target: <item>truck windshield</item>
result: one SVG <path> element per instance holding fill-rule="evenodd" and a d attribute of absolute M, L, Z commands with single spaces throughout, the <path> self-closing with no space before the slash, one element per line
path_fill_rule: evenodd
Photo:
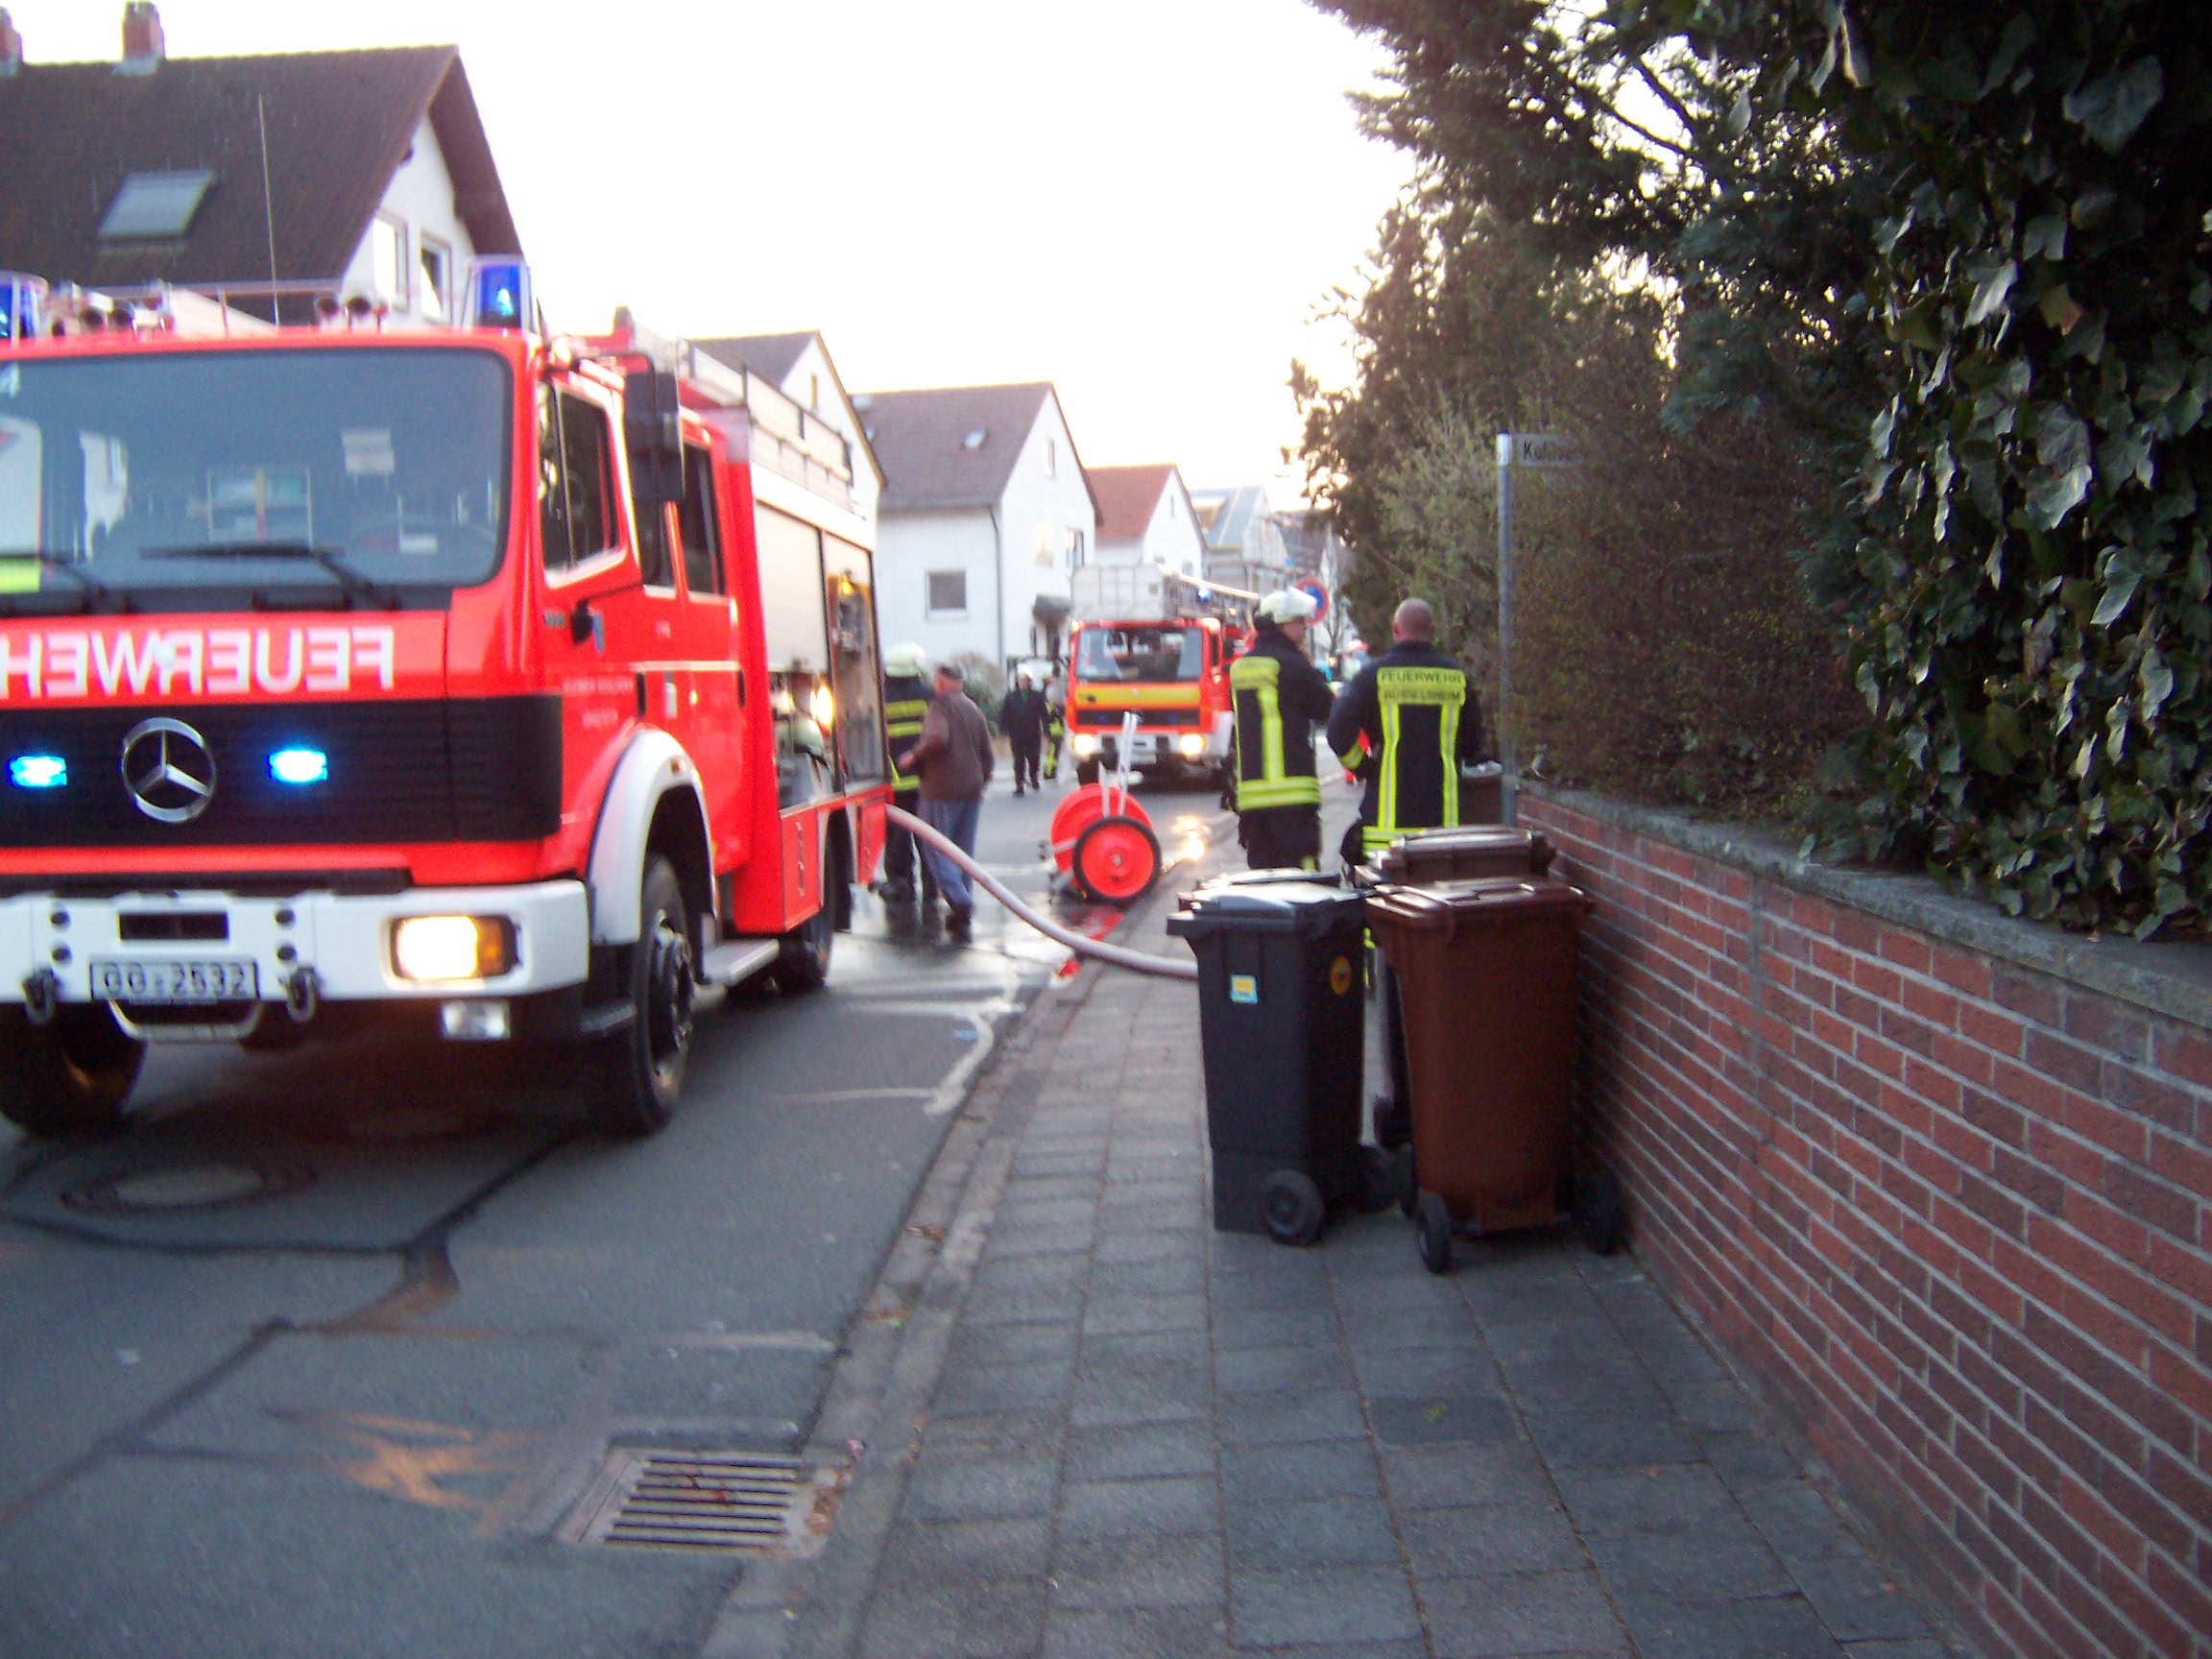
<path fill-rule="evenodd" d="M 0 363 L 0 613 L 21 607 L 24 594 L 68 594 L 81 605 L 188 611 L 268 601 L 271 590 L 304 596 L 282 603 L 343 605 L 365 596 L 441 604 L 453 588 L 483 583 L 499 567 L 507 514 L 509 369 L 496 354 L 464 348 L 299 349 L 108 355 Z"/>
<path fill-rule="evenodd" d="M 1080 629 L 1075 677 L 1085 682 L 1197 682 L 1202 678 L 1204 666 L 1204 630 L 1195 627 L 1118 626 L 1106 625 Z"/>

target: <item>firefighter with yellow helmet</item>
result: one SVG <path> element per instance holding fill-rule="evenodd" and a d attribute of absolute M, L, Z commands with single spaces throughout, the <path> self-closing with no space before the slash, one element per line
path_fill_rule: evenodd
<path fill-rule="evenodd" d="M 1341 848 L 1347 865 L 1364 861 L 1407 830 L 1458 826 L 1460 771 L 1481 760 L 1484 742 L 1482 715 L 1468 676 L 1457 661 L 1434 648 L 1434 612 L 1425 600 L 1409 597 L 1397 608 L 1392 620 L 1393 648 L 1372 660 L 1345 688 L 1328 721 L 1327 741 L 1346 769 L 1358 773 L 1367 783 L 1358 821 Z"/>
<path fill-rule="evenodd" d="M 893 647 L 884 657 L 883 705 L 886 734 L 893 767 L 895 805 L 919 816 L 920 776 L 908 770 L 910 751 L 918 744 L 932 694 L 924 648 L 916 642 Z M 885 877 L 879 891 L 887 902 L 905 905 L 915 899 L 917 865 L 925 908 L 936 899 L 935 883 L 926 860 L 919 859 L 913 834 L 896 824 L 886 825 L 883 862 Z"/>
<path fill-rule="evenodd" d="M 1229 682 L 1237 724 L 1233 771 L 1239 837 L 1251 868 L 1317 868 L 1320 850 L 1320 789 L 1315 765 L 1312 728 L 1330 715 L 1334 700 L 1327 681 L 1310 660 L 1305 645 L 1307 626 L 1317 607 L 1310 596 L 1294 589 L 1267 593 L 1258 605 L 1253 646 L 1230 665 Z"/>

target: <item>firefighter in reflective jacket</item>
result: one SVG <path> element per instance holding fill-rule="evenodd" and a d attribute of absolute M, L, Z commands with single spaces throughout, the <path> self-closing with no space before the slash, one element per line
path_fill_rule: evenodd
<path fill-rule="evenodd" d="M 1372 660 L 1336 700 L 1326 730 L 1329 746 L 1347 770 L 1358 773 L 1367 783 L 1358 820 L 1341 849 L 1347 865 L 1362 862 L 1407 830 L 1456 826 L 1459 822 L 1459 772 L 1482 758 L 1483 733 L 1480 708 L 1460 664 L 1433 647 L 1434 618 L 1428 602 L 1407 598 L 1393 614 L 1391 650 Z"/>
<path fill-rule="evenodd" d="M 1315 769 L 1312 728 L 1331 714 L 1332 695 L 1327 682 L 1308 658 L 1304 644 L 1307 624 L 1315 608 L 1311 597 L 1294 589 L 1269 593 L 1260 602 L 1253 647 L 1230 665 L 1229 682 L 1236 717 L 1235 787 L 1239 837 L 1251 868 L 1317 868 L 1320 850 L 1319 781 Z"/>
<path fill-rule="evenodd" d="M 919 741 L 933 688 L 926 676 L 926 657 L 922 645 L 910 643 L 893 648 L 884 658 L 883 706 L 886 734 L 894 770 L 894 805 L 919 816 L 920 776 L 907 770 L 909 753 Z M 914 900 L 916 869 L 920 865 L 921 894 L 926 906 L 936 899 L 935 884 L 925 860 L 919 860 L 913 834 L 898 825 L 886 825 L 883 862 L 886 877 L 879 892 L 887 902 L 904 904 Z"/>
<path fill-rule="evenodd" d="M 1046 709 L 1045 752 L 1042 776 L 1046 781 L 1057 781 L 1062 750 L 1065 744 L 1065 726 L 1064 706 L 1066 695 L 1065 676 L 1055 672 L 1045 688 Z"/>

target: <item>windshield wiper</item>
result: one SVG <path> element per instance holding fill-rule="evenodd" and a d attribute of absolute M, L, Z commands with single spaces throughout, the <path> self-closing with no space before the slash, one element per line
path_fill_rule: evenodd
<path fill-rule="evenodd" d="M 178 544 L 140 549 L 137 556 L 143 560 L 219 559 L 261 558 L 313 562 L 321 566 L 348 594 L 396 610 L 400 603 L 397 591 L 367 577 L 347 563 L 340 549 L 296 541 L 234 541 L 201 544 Z"/>
<path fill-rule="evenodd" d="M 91 599 L 98 598 L 112 604 L 120 612 L 128 613 L 132 609 L 129 597 L 85 570 L 78 559 L 32 550 L 19 549 L 0 552 L 0 562 L 24 561 L 36 563 L 42 569 L 54 571 L 76 583 L 85 595 L 85 609 L 89 611 Z M 13 598 L 17 595 L 0 595 L 0 598 Z"/>

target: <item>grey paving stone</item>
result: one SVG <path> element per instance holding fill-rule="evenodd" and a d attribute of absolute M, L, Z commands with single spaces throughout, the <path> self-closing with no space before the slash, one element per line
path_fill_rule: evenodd
<path fill-rule="evenodd" d="M 1761 1484 L 1798 1481 L 1803 1473 L 1778 1438 L 1761 1429 L 1743 1432 L 1709 1432 L 1697 1436 L 1704 1456 L 1723 1481 L 1740 1494 Z"/>
<path fill-rule="evenodd" d="M 1402 1558 L 1387 1507 L 1380 1498 L 1366 1500 L 1335 1498 L 1299 1502 L 1231 1502 L 1224 1512 L 1224 1534 L 1232 1571 L 1299 1571 L 1307 1568 L 1361 1565 L 1397 1565 Z"/>
<path fill-rule="evenodd" d="M 946 1357 L 948 1368 L 1022 1363 L 1074 1358 L 1079 1326 L 1071 1319 L 989 1326 L 961 1326 L 955 1333 Z"/>
<path fill-rule="evenodd" d="M 1220 1442 L 1225 1447 L 1363 1439 L 1368 1432 L 1358 1396 L 1349 1390 L 1323 1389 L 1259 1394 L 1218 1395 L 1215 1406 Z"/>
<path fill-rule="evenodd" d="M 1355 1381 L 1348 1358 L 1333 1344 L 1232 1350 L 1214 1355 L 1214 1373 L 1217 1386 L 1225 1393 L 1262 1393 L 1297 1388 L 1351 1388 Z"/>
<path fill-rule="evenodd" d="M 1071 1294 L 1080 1290 L 1091 1272 L 1091 1262 L 1081 1254 L 1019 1251 L 995 1255 L 987 1251 L 976 1270 L 970 1295 L 1040 1290 Z"/>
<path fill-rule="evenodd" d="M 1070 1424 L 1078 1430 L 1142 1424 L 1187 1422 L 1212 1418 L 1214 1389 L 1201 1367 L 1162 1365 L 1147 1371 L 1106 1370 L 1077 1378 L 1070 1405 Z"/>
<path fill-rule="evenodd" d="M 1671 1415 L 1646 1414 L 1613 1415 L 1585 1410 L 1537 1411 L 1525 1396 L 1522 1401 L 1529 1433 L 1550 1465 L 1565 1468 L 1613 1466 L 1698 1461 L 1702 1450 L 1688 1430 Z"/>
<path fill-rule="evenodd" d="M 1094 1253 L 1094 1261 L 1099 1267 L 1155 1262 L 1190 1262 L 1197 1263 L 1203 1272 L 1206 1262 L 1202 1238 L 1194 1233 L 1171 1232 L 1141 1232 L 1111 1235 L 1097 1241 Z"/>
<path fill-rule="evenodd" d="M 1132 1295 L 1152 1295 L 1203 1292 L 1208 1278 L 1202 1261 L 1188 1252 L 1151 1261 L 1095 1263 L 1092 1269 L 1090 1286 L 1092 1293 L 1098 1296 Z M 1177 1238 L 1176 1234 L 1147 1236 Z"/>
<path fill-rule="evenodd" d="M 1190 1235 L 1192 1240 L 1203 1235 L 1209 1223 L 1204 1202 L 1194 1198 L 1187 1202 L 1164 1203 L 1142 1206 L 1126 1206 L 1101 1211 L 1098 1234 L 1101 1239 L 1123 1235 L 1173 1233 Z"/>
<path fill-rule="evenodd" d="M 1203 1328 L 1118 1334 L 1094 1334 L 1085 1337 L 1078 1355 L 1079 1375 L 1113 1371 L 1146 1372 L 1163 1365 L 1206 1371 L 1209 1367 L 1211 1350 Z"/>
<path fill-rule="evenodd" d="M 1863 1553 L 1853 1552 L 1788 1562 L 1791 1574 L 1830 1632 L 1840 1641 L 1927 1639 L 1930 1629 L 1884 1567 Z"/>
<path fill-rule="evenodd" d="M 1087 1177 L 1101 1175 L 1107 1165 L 1107 1153 L 1103 1142 L 1095 1146 L 1042 1143 L 1036 1147 L 1026 1142 L 1009 1166 L 1013 1180 Z"/>
<path fill-rule="evenodd" d="M 1125 1334 L 1161 1331 L 1204 1330 L 1207 1308 L 1205 1296 L 1197 1294 L 1173 1294 L 1169 1295 L 1094 1296 L 1088 1299 L 1084 1308 L 1083 1330 L 1085 1336 Z"/>
<path fill-rule="evenodd" d="M 1748 1599 L 1791 1595 L 1799 1588 L 1755 1528 L 1739 1517 L 1724 1517 L 1680 1530 L 1629 1532 L 1586 1539 L 1598 1570 L 1618 1596 L 1642 1595 L 1676 1601 Z"/>
<path fill-rule="evenodd" d="M 1642 1659 L 1841 1659 L 1842 1650 L 1805 1600 L 1796 1597 L 1749 1600 L 1677 1602 L 1647 1596 L 1619 1596 L 1623 1617 Z"/>
<path fill-rule="evenodd" d="M 1462 1283 L 1462 1294 L 1473 1315 L 1485 1327 L 1602 1317 L 1604 1310 L 1584 1286 L 1530 1281 L 1509 1282 L 1480 1275 L 1468 1275 Z"/>
<path fill-rule="evenodd" d="M 1850 1659 L 1958 1659 L 1953 1651 L 1936 1638 L 1911 1640 L 1853 1642 L 1842 1645 L 1840 1651 Z"/>
<path fill-rule="evenodd" d="M 1358 1356 L 1421 1351 L 1447 1351 L 1479 1358 L 1491 1364 L 1490 1350 L 1472 1316 L 1447 1309 L 1366 1309 L 1340 1304 L 1339 1311 L 1346 1343 Z"/>
<path fill-rule="evenodd" d="M 1485 1330 L 1484 1336 L 1501 1366 L 1509 1372 L 1519 1368 L 1614 1366 L 1626 1372 L 1641 1373 L 1642 1368 L 1631 1348 L 1611 1322 L 1599 1315 L 1584 1319 L 1523 1323 Z"/>
<path fill-rule="evenodd" d="M 1405 1575 L 1395 1567 L 1350 1567 L 1268 1573 L 1230 1573 L 1231 1625 L 1234 1642 L 1238 1647 L 1264 1647 L 1411 1639 L 1420 1636 L 1420 1625 Z"/>
<path fill-rule="evenodd" d="M 1044 1650 L 1046 1659 L 1225 1659 L 1231 1654 L 1224 1613 L 1218 1607 L 1162 1610 L 1124 1609 L 1108 1612 L 1054 1611 L 1047 1621 Z"/>
<path fill-rule="evenodd" d="M 1197 1173 L 1193 1172 L 1172 1180 L 1115 1182 L 1107 1186 L 1101 1199 L 1101 1209 L 1106 1211 L 1176 1207 L 1186 1206 L 1201 1198 L 1203 1191 Z"/>
<path fill-rule="evenodd" d="M 1806 1480 L 1765 1482 L 1747 1488 L 1739 1500 L 1741 1506 L 1787 1564 L 1862 1553 L 1861 1547 L 1820 1491 Z"/>
<path fill-rule="evenodd" d="M 1553 1472 L 1558 1489 L 1577 1528 L 1588 1538 L 1645 1531 L 1682 1530 L 1733 1519 L 1738 1512 L 1735 1500 L 1707 1464 L 1685 1463 L 1608 1468 L 1560 1468 Z"/>
<path fill-rule="evenodd" d="M 1059 1410 L 1026 1409 L 961 1417 L 936 1415 L 927 1422 L 922 1437 L 921 1459 L 922 1463 L 1019 1461 L 1033 1458 L 1049 1458 L 1056 1463 L 1064 1449 L 1067 1436 L 1065 1414 Z"/>
<path fill-rule="evenodd" d="M 1368 1315 L 1380 1318 L 1423 1316 L 1458 1329 L 1472 1326 L 1473 1318 L 1454 1280 L 1437 1278 L 1419 1269 L 1410 1240 L 1407 1245 L 1407 1269 L 1404 1275 L 1379 1274 L 1337 1281 L 1337 1302 L 1349 1319 Z"/>
<path fill-rule="evenodd" d="M 1064 1539 L 1056 1551 L 1050 1575 L 1053 1606 L 1077 1610 L 1118 1608 L 1220 1607 L 1224 1592 L 1222 1540 L 1207 1533 L 1171 1537 L 1127 1534 L 1115 1536 Z"/>
<path fill-rule="evenodd" d="M 1521 1439 L 1521 1429 L 1507 1402 L 1497 1396 L 1450 1395 L 1410 1399 L 1369 1398 L 1368 1412 L 1376 1438 L 1384 1445 L 1398 1447 L 1467 1443 L 1486 1445 Z"/>
<path fill-rule="evenodd" d="M 1454 1346 L 1391 1350 L 1363 1347 L 1353 1351 L 1360 1385 L 1367 1394 L 1407 1398 L 1428 1395 L 1501 1395 L 1502 1385 L 1497 1368 L 1479 1349 Z"/>
<path fill-rule="evenodd" d="M 1058 1515 L 1059 1535 L 1063 1539 L 1132 1535 L 1175 1536 L 1219 1530 L 1218 1496 L 1215 1481 L 1211 1478 L 1168 1478 L 1069 1482 L 1063 1489 Z"/>
<path fill-rule="evenodd" d="M 1337 1319 L 1331 1309 L 1313 1308 L 1258 1311 L 1216 1308 L 1212 1326 L 1213 1346 L 1222 1352 L 1337 1341 Z"/>
<path fill-rule="evenodd" d="M 1043 1583 L 1004 1583 L 923 1590 L 885 1590 L 872 1599 L 858 1648 L 861 1659 L 1016 1659 L 1035 1652 L 1042 1644 L 1046 1603 Z"/>
<path fill-rule="evenodd" d="M 1070 1480 L 1088 1480 L 1212 1475 L 1215 1468 L 1215 1453 L 1210 1425 L 1145 1425 L 1074 1431 L 1070 1434 L 1067 1468 Z"/>
<path fill-rule="evenodd" d="M 1049 1518 L 1043 1516 L 1015 1520 L 898 1525 L 887 1537 L 877 1578 L 878 1586 L 928 1589 L 979 1580 L 1035 1578 L 1046 1572 L 1052 1554 L 1052 1529 Z"/>
<path fill-rule="evenodd" d="M 950 1416 L 1025 1409 L 1046 1409 L 1063 1405 L 1072 1384 L 1073 1361 L 1070 1358 L 1043 1362 L 949 1369 L 941 1382 L 933 1407 L 938 1413 Z"/>
<path fill-rule="evenodd" d="M 1382 1487 L 1374 1452 L 1364 1443 L 1340 1441 L 1286 1446 L 1223 1449 L 1220 1465 L 1225 1500 L 1230 1504 L 1298 1501 L 1332 1497 L 1364 1498 L 1382 1496 Z"/>
<path fill-rule="evenodd" d="M 1097 1219 L 1100 1204 L 1092 1198 L 1061 1198 L 1030 1202 L 1011 1201 L 1000 1203 L 993 1225 L 1002 1222 L 1009 1227 L 1088 1227 Z"/>
<path fill-rule="evenodd" d="M 1210 1266 L 1214 1273 L 1226 1277 L 1261 1275 L 1271 1279 L 1303 1278 L 1325 1281 L 1328 1275 L 1324 1253 L 1311 1250 L 1287 1250 L 1262 1235 L 1215 1232 L 1210 1236 Z"/>
<path fill-rule="evenodd" d="M 1058 1483 L 1058 1466 L 1047 1458 L 1031 1458 L 992 1462 L 924 1463 L 913 1472 L 905 1495 L 902 1513 L 914 1522 L 1010 1519 L 1049 1514 L 1053 1504 Z"/>
<path fill-rule="evenodd" d="M 1399 1516 L 1399 1529 L 1408 1565 L 1416 1579 L 1471 1577 L 1509 1573 L 1580 1571 L 1591 1565 L 1564 1512 L 1552 1503 L 1533 1500 L 1522 1503 L 1406 1510 Z"/>
<path fill-rule="evenodd" d="M 1575 1412 L 1592 1415 L 1673 1418 L 1669 1400 L 1641 1369 L 1598 1365 L 1587 1368 L 1551 1364 L 1533 1366 L 1523 1363 L 1503 1367 L 1504 1384 L 1528 1410 L 1556 1413 Z"/>
<path fill-rule="evenodd" d="M 1091 1200 L 1097 1197 L 1103 1177 L 1098 1171 L 1046 1175 L 1024 1173 L 1016 1169 L 1006 1186 L 1000 1203 L 1000 1210 L 1068 1199 Z"/>
<path fill-rule="evenodd" d="M 1262 1274 L 1214 1276 L 1210 1292 L 1214 1309 L 1242 1312 L 1298 1310 L 1330 1311 L 1334 1304 L 1327 1278 L 1302 1276 L 1278 1278 Z"/>
<path fill-rule="evenodd" d="M 994 1262 L 1017 1258 L 1088 1253 L 1093 1247 L 1096 1233 L 1095 1224 L 1057 1224 L 1049 1226 L 993 1226 L 982 1260 Z"/>
<path fill-rule="evenodd" d="M 1552 1482 L 1531 1442 L 1514 1441 L 1483 1446 L 1449 1445 L 1412 1449 L 1382 1448 L 1381 1460 L 1393 1506 L 1402 1511 L 1492 1503 L 1519 1504 L 1550 1501 Z"/>
<path fill-rule="evenodd" d="M 1419 1594 L 1435 1659 L 1497 1659 L 1501 1656 L 1625 1653 L 1628 1644 L 1595 1575 L 1586 1571 L 1500 1575 L 1423 1582 Z"/>
<path fill-rule="evenodd" d="M 1741 1432 L 1755 1430 L 1762 1420 L 1759 1407 L 1743 1389 L 1725 1380 L 1673 1384 L 1662 1380 L 1660 1386 L 1673 1411 L 1693 1430 L 1710 1432 Z"/>
<path fill-rule="evenodd" d="M 1080 1294 L 1037 1291 L 1000 1292 L 968 1299 L 960 1310 L 960 1321 L 963 1328 L 988 1325 L 1045 1322 L 1073 1318 L 1083 1300 Z"/>

